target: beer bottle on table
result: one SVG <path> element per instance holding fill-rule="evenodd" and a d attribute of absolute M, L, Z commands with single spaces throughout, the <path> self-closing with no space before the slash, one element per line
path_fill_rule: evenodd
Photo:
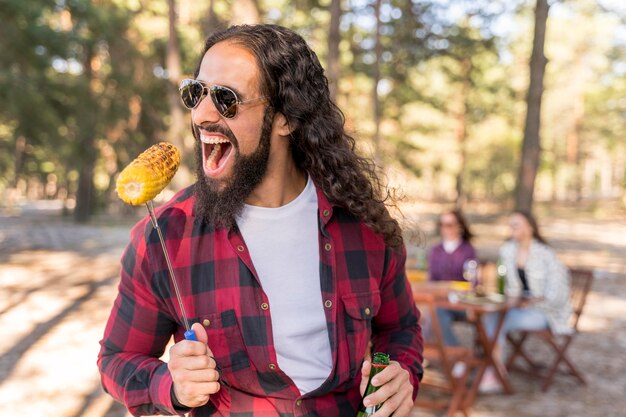
<path fill-rule="evenodd" d="M 497 264 L 497 293 L 503 295 L 505 294 L 506 280 L 506 271 L 507 273 L 506 267 L 503 261 L 500 259 Z"/>
<path fill-rule="evenodd" d="M 368 383 L 365 390 L 363 397 L 364 398 L 370 394 L 374 393 L 379 387 L 372 385 L 372 378 L 386 367 L 389 363 L 389 355 L 384 353 L 378 352 L 373 354 L 372 364 L 369 377 Z M 365 417 L 372 416 L 382 405 L 382 403 L 374 406 L 365 407 L 363 403 L 361 403 L 359 410 L 356 415 L 356 417 Z"/>

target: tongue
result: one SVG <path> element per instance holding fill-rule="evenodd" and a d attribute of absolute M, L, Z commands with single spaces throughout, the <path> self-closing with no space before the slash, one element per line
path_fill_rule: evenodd
<path fill-rule="evenodd" d="M 217 169 L 220 160 L 222 155 L 222 145 L 218 143 L 214 145 L 209 156 L 207 160 L 207 164 L 210 170 L 214 170 Z"/>

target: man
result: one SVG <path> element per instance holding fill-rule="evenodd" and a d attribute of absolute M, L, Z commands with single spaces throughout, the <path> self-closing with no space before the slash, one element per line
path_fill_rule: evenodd
<path fill-rule="evenodd" d="M 194 79 L 181 83 L 181 99 L 191 111 L 192 130 L 197 141 L 197 183 L 179 194 L 157 211 L 187 313 L 199 341 L 183 340 L 184 326 L 156 234 L 147 218 L 134 227 L 122 263 L 120 290 L 104 333 L 98 361 L 104 389 L 127 406 L 133 414 L 182 414 L 190 411 L 195 416 L 265 417 L 292 416 L 346 417 L 355 415 L 362 400 L 368 405 L 384 402 L 376 417 L 409 415 L 421 376 L 422 342 L 418 318 L 404 270 L 405 254 L 399 225 L 388 213 L 372 163 L 354 154 L 354 140 L 343 131 L 343 115 L 329 98 L 327 81 L 316 55 L 299 35 L 277 25 L 234 26 L 208 38 Z M 387 352 L 393 362 L 372 381 L 380 390 L 362 399 L 371 366 L 367 358 L 370 342 L 373 350 Z M 172 334 L 177 342 L 170 348 L 168 364 L 159 360 Z"/>

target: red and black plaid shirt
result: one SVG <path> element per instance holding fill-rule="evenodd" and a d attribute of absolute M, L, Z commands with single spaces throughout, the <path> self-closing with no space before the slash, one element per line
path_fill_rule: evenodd
<path fill-rule="evenodd" d="M 422 339 L 418 321 L 418 315 L 405 274 L 405 251 L 389 249 L 381 237 L 341 208 L 333 207 L 318 188 L 319 215 L 320 279 L 332 355 L 332 370 L 327 380 L 317 389 L 302 396 L 292 380 L 279 368 L 271 330 L 269 301 L 260 284 L 245 243 L 238 230 L 216 229 L 199 220 L 194 213 L 194 193 L 191 187 L 182 191 L 170 202 L 157 210 L 159 224 L 162 229 L 190 321 L 203 323 L 208 333 L 208 343 L 221 370 L 222 388 L 206 405 L 191 411 L 196 416 L 297 417 L 343 417 L 355 415 L 361 400 L 359 389 L 361 364 L 371 339 L 374 351 L 386 352 L 410 372 L 415 397 L 422 372 Z M 98 360 L 104 389 L 136 415 L 157 414 L 177 414 L 170 397 L 172 379 L 166 364 L 159 359 L 173 334 L 176 341 L 183 339 L 184 327 L 157 234 L 147 217 L 132 229 L 130 242 L 123 256 L 119 291 L 106 327 Z"/>

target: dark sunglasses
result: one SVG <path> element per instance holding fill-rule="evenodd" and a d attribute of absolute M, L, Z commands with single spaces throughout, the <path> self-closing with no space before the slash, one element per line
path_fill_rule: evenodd
<path fill-rule="evenodd" d="M 180 83 L 179 92 L 184 106 L 189 109 L 195 109 L 205 97 L 209 94 L 213 103 L 220 114 L 226 118 L 234 118 L 237 113 L 237 106 L 259 100 L 267 98 L 264 96 L 242 101 L 238 98 L 235 92 L 229 88 L 218 85 L 207 86 L 204 82 L 193 79 L 185 79 Z"/>

